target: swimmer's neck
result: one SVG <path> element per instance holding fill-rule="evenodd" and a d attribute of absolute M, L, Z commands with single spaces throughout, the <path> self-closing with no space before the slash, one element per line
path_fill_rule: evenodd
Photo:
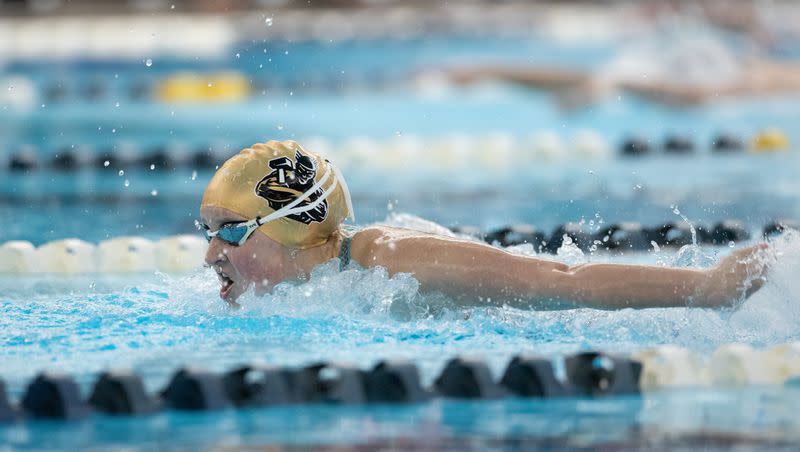
<path fill-rule="evenodd" d="M 304 280 L 315 267 L 327 262 L 339 255 L 340 248 L 342 240 L 340 234 L 335 234 L 330 237 L 328 241 L 319 246 L 301 250 L 294 250 L 291 254 L 296 268 Z"/>

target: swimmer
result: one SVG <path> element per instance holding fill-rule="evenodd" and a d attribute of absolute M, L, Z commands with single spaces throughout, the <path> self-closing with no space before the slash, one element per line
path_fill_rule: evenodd
<path fill-rule="evenodd" d="M 706 31 L 689 27 L 633 42 L 627 45 L 608 61 L 591 70 L 587 70 L 541 66 L 489 65 L 472 65 L 442 69 L 445 78 L 456 84 L 465 85 L 485 80 L 501 81 L 554 93 L 560 106 L 569 109 L 579 108 L 606 99 L 621 91 L 664 104 L 682 106 L 695 106 L 726 98 L 800 93 L 800 64 L 796 62 L 775 60 L 763 57 L 739 55 L 718 38 Z"/>
<path fill-rule="evenodd" d="M 574 266 L 534 257 L 515 255 L 487 244 L 379 225 L 351 231 L 342 223 L 354 214 L 345 180 L 332 163 L 292 141 L 269 141 L 243 150 L 223 164 L 210 181 L 204 193 L 200 210 L 203 234 L 210 240 L 205 262 L 216 271 L 221 284 L 220 297 L 232 305 L 252 286 L 257 294 L 264 294 L 281 281 L 306 279 L 314 267 L 338 257 L 342 269 L 352 262 L 364 268 L 382 266 L 391 274 L 409 273 L 419 281 L 421 292 L 440 292 L 463 305 L 507 305 L 521 308 L 556 309 L 579 307 L 610 309 L 690 306 L 711 308 L 733 306 L 763 286 L 767 269 L 764 244 L 735 251 L 708 269 L 669 268 L 639 265 L 593 263 Z"/>

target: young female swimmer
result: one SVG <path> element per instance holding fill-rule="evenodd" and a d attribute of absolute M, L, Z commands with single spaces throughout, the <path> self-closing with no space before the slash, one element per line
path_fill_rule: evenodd
<path fill-rule="evenodd" d="M 526 308 L 547 309 L 586 307 L 610 309 L 686 306 L 709 307 L 730 306 L 762 287 L 767 269 L 762 254 L 766 244 L 739 250 L 723 258 L 714 267 L 705 269 L 668 268 L 651 266 L 595 263 L 572 266 L 528 256 L 515 255 L 485 244 L 402 229 L 374 226 L 351 232 L 342 228 L 342 222 L 353 213 L 348 190 L 343 177 L 330 162 L 290 141 L 271 141 L 245 149 L 230 159 L 216 172 L 205 191 L 200 209 L 203 231 L 209 241 L 206 261 L 218 274 L 221 284 L 220 297 L 232 305 L 252 285 L 257 294 L 263 294 L 281 281 L 306 278 L 314 267 L 339 256 L 343 265 L 352 261 L 364 267 L 383 266 L 392 274 L 402 272 L 411 274 L 419 281 L 422 292 L 439 291 L 465 305 L 486 304 L 503 304 Z"/>

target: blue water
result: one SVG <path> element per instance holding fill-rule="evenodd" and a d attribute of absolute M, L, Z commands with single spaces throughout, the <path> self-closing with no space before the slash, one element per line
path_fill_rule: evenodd
<path fill-rule="evenodd" d="M 135 446 L 144 450 L 164 450 L 261 448 L 278 443 L 305 449 L 351 448 L 417 450 L 424 449 L 469 450 L 502 450 L 603 447 L 626 450 L 653 447 L 653 443 L 691 450 L 728 450 L 733 445 L 761 450 L 792 450 L 797 440 L 797 421 L 795 416 L 781 416 L 794 411 L 800 395 L 797 389 L 777 391 L 763 388 L 740 391 L 710 391 L 702 396 L 689 392 L 650 395 L 643 399 L 630 398 L 596 401 L 585 400 L 460 402 L 448 401 L 413 406 L 335 407 L 326 406 L 288 407 L 207 414 L 199 413 L 171 413 L 130 420 L 98 416 L 87 422 L 65 424 L 42 422 L 0 429 L 0 437 L 9 448 L 104 450 Z"/>
<path fill-rule="evenodd" d="M 352 191 L 360 226 L 377 222 L 434 229 L 439 226 L 472 225 L 485 229 L 525 221 L 548 231 L 564 221 L 583 221 L 592 231 L 612 222 L 634 220 L 647 226 L 683 220 L 675 208 L 697 225 L 737 217 L 757 237 L 767 220 L 800 217 L 798 154 L 711 156 L 705 147 L 714 133 L 728 131 L 746 137 L 769 125 L 780 127 L 797 143 L 797 98 L 728 101 L 700 109 L 670 109 L 629 97 L 612 98 L 583 111 L 560 111 L 546 95 L 490 84 L 435 93 L 390 79 L 391 72 L 491 55 L 510 61 L 533 61 L 594 66 L 611 51 L 603 46 L 571 49 L 534 40 L 521 45 L 516 41 L 418 41 L 394 42 L 396 59 L 374 59 L 386 43 L 349 42 L 327 47 L 309 43 L 275 44 L 268 51 L 291 50 L 267 75 L 277 88 L 244 104 L 204 108 L 115 101 L 138 76 L 157 78 L 178 67 L 202 70 L 227 66 L 254 75 L 265 54 L 260 43 L 240 46 L 241 58 L 214 62 L 156 61 L 149 74 L 141 64 L 84 62 L 57 67 L 74 81 L 93 73 L 113 87 L 106 98 L 92 104 L 74 99 L 26 110 L 0 109 L 0 156 L 6 158 L 19 142 L 36 145 L 45 159 L 64 146 L 87 146 L 93 152 L 124 141 L 141 150 L 167 142 L 192 148 L 220 142 L 236 148 L 262 140 L 322 136 L 335 144 L 356 135 L 384 139 L 402 134 L 429 138 L 451 133 L 481 134 L 499 130 L 520 137 L 542 130 L 553 131 L 567 141 L 578 129 L 595 129 L 614 147 L 627 133 L 638 133 L 658 143 L 668 133 L 685 133 L 702 146 L 696 157 L 511 162 L 498 171 L 470 161 L 448 171 L 422 160 L 376 169 L 349 160 L 342 165 Z M 419 364 L 424 382 L 431 383 L 447 358 L 463 353 L 485 358 L 497 377 L 514 353 L 533 352 L 554 358 L 586 348 L 628 352 L 659 344 L 677 344 L 705 354 L 724 343 L 741 342 L 761 347 L 800 339 L 800 309 L 797 305 L 800 238 L 789 234 L 775 243 L 779 258 L 767 285 L 736 312 L 682 308 L 611 312 L 583 309 L 538 313 L 506 307 L 458 308 L 445 299 L 419 296 L 416 282 L 406 274 L 390 278 L 380 269 L 337 271 L 334 263 L 317 268 L 308 284 L 284 284 L 267 297 L 245 296 L 242 310 L 230 311 L 217 297 L 218 285 L 207 268 L 183 275 L 0 276 L 0 372 L 15 399 L 38 370 L 59 369 L 75 375 L 86 393 L 96 372 L 109 367 L 131 367 L 144 376 L 148 390 L 158 391 L 178 366 L 195 363 L 220 371 L 251 361 L 297 366 L 320 360 L 348 361 L 365 368 L 384 358 L 408 358 Z M 641 448 L 649 440 L 685 439 L 684 448 L 724 448 L 728 441 L 781 448 L 798 440 L 795 410 L 800 398 L 796 388 L 750 388 L 746 390 L 691 390 L 609 400 L 499 401 L 488 403 L 437 402 L 411 407 L 295 407 L 206 414 L 165 413 L 133 420 L 98 416 L 80 423 L 33 422 L 0 427 L 1 448 L 108 450 L 128 443 L 143 449 L 256 446 L 270 444 L 419 447 L 499 449 L 598 446 Z M 187 167 L 171 172 L 111 167 L 99 171 L 0 173 L 0 241 L 20 239 L 38 244 L 72 236 L 93 242 L 126 234 L 155 238 L 193 231 L 201 192 L 212 173 Z M 563 254 L 552 258 L 570 262 L 636 262 L 657 265 L 709 265 L 732 248 L 705 247 L 624 254 Z M 316 71 L 329 78 L 344 70 L 349 74 L 365 60 L 376 61 L 352 77 L 391 81 L 330 95 L 291 77 Z M 43 85 L 50 80 L 44 66 L 16 64 L 5 71 L 24 72 Z M 510 251 L 531 254 L 530 247 Z"/>
<path fill-rule="evenodd" d="M 531 223 L 549 232 L 562 222 L 582 221 L 608 224 L 621 221 L 639 221 L 646 227 L 683 219 L 672 212 L 675 205 L 695 223 L 709 225 L 728 218 L 741 220 L 756 235 L 769 220 L 800 217 L 799 183 L 796 176 L 800 163 L 797 153 L 767 155 L 707 156 L 589 159 L 581 161 L 549 162 L 528 161 L 503 169 L 487 169 L 478 162 L 467 162 L 457 171 L 423 165 L 366 170 L 356 163 L 343 168 L 353 195 L 358 223 L 365 224 L 383 220 L 392 210 L 410 213 L 446 226 L 473 225 L 485 230 L 511 223 Z M 116 166 L 75 174 L 42 170 L 31 173 L 6 173 L 0 181 L 0 215 L 15 219 L 4 227 L 3 240 L 28 240 L 35 244 L 71 236 L 95 242 L 114 236 L 135 234 L 153 238 L 180 233 L 194 233 L 200 199 L 211 172 L 183 169 L 172 172 L 129 170 L 121 176 Z M 335 151 L 330 157 L 336 161 Z"/>
<path fill-rule="evenodd" d="M 419 364 L 424 383 L 429 385 L 449 357 L 465 354 L 485 359 L 497 377 L 512 355 L 526 351 L 556 358 L 578 350 L 600 349 L 624 353 L 659 344 L 676 344 L 707 354 L 719 345 L 739 341 L 761 347 L 799 339 L 800 313 L 794 295 L 798 289 L 795 275 L 800 265 L 800 239 L 789 235 L 775 243 L 780 256 L 768 285 L 735 312 L 683 308 L 609 312 L 586 309 L 545 312 L 520 310 L 507 307 L 457 308 L 445 299 L 417 295 L 417 283 L 406 274 L 389 278 L 381 269 L 339 271 L 334 263 L 318 267 L 307 284 L 284 284 L 263 299 L 245 295 L 242 310 L 230 311 L 215 296 L 217 284 L 205 268 L 185 276 L 141 276 L 3 277 L 0 361 L 12 397 L 19 397 L 27 380 L 43 369 L 56 369 L 73 374 L 87 393 L 97 371 L 110 367 L 131 367 L 144 376 L 149 391 L 162 389 L 172 372 L 181 365 L 197 365 L 221 371 L 249 361 L 298 366 L 321 360 L 352 363 L 365 368 L 384 358 L 409 358 Z M 444 402 L 400 408 L 378 407 L 337 408 L 333 407 L 283 408 L 201 415 L 170 413 L 137 419 L 93 418 L 90 422 L 68 423 L 35 422 L 0 429 L 0 435 L 9 444 L 34 448 L 109 447 L 126 441 L 144 448 L 164 440 L 169 446 L 283 443 L 324 444 L 419 440 L 420 432 L 430 440 L 458 443 L 473 437 L 501 448 L 513 448 L 512 440 L 578 442 L 597 445 L 685 435 L 738 436 L 764 441 L 796 439 L 796 417 L 791 414 L 799 398 L 796 389 L 753 388 L 745 390 L 709 390 L 651 394 L 640 399 L 493 402 L 489 404 Z M 578 256 L 578 260 L 681 264 L 681 258 L 672 250 L 626 257 L 603 255 Z M 702 266 L 730 249 L 700 249 Z M 425 225 L 420 220 L 398 215 L 388 220 L 394 225 Z M 524 247 L 514 252 L 531 253 Z"/>

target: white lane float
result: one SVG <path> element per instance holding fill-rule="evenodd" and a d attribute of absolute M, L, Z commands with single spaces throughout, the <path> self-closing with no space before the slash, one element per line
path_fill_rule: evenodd
<path fill-rule="evenodd" d="M 0 273 L 7 273 L 16 274 L 33 272 L 36 260 L 36 249 L 34 245 L 27 241 L 9 241 L 0 245 Z"/>
<path fill-rule="evenodd" d="M 203 265 L 208 244 L 203 238 L 193 235 L 178 235 L 163 239 L 157 242 L 156 247 L 156 268 L 161 271 L 171 273 L 179 273 L 188 271 L 199 267 Z"/>
<path fill-rule="evenodd" d="M 788 381 L 800 378 L 800 341 L 781 344 L 767 348 L 762 352 L 764 365 L 768 371 L 771 378 L 771 382 L 777 384 L 783 384 Z"/>
<path fill-rule="evenodd" d="M 379 165 L 383 168 L 397 170 L 411 170 L 415 164 L 425 158 L 425 144 L 419 137 L 412 135 L 401 135 L 393 136 L 387 140 L 378 154 L 380 161 Z"/>
<path fill-rule="evenodd" d="M 98 269 L 102 269 L 103 272 L 124 273 L 129 272 L 144 272 L 151 271 L 156 267 L 155 262 L 155 246 L 152 241 L 141 237 L 128 237 L 124 236 L 103 241 L 97 245 L 97 257 Z"/>
<path fill-rule="evenodd" d="M 103 241 L 96 245 L 77 239 L 64 239 L 46 243 L 37 248 L 28 241 L 11 241 L 0 244 L 0 274 L 54 273 L 63 274 L 91 273 L 95 272 L 110 273 L 124 273 L 161 271 L 171 273 L 185 272 L 203 266 L 208 243 L 203 238 L 193 235 L 178 235 L 164 238 L 156 242 L 141 237 L 129 236 L 117 237 Z"/>
<path fill-rule="evenodd" d="M 608 142 L 600 134 L 595 131 L 589 130 L 580 130 L 573 136 L 573 149 L 576 155 L 583 158 L 592 159 L 600 159 L 609 157 L 612 153 Z"/>
<path fill-rule="evenodd" d="M 336 152 L 332 154 L 334 157 L 333 162 L 344 171 L 351 169 L 356 170 L 366 167 L 371 167 L 371 163 L 382 150 L 380 144 L 371 138 L 361 136 L 357 136 L 346 140 L 338 147 Z"/>
<path fill-rule="evenodd" d="M 494 132 L 477 138 L 473 147 L 474 161 L 476 161 L 484 168 L 490 170 L 498 171 L 514 169 L 516 160 L 515 156 L 518 146 L 517 142 L 511 134 L 498 132 Z"/>
<path fill-rule="evenodd" d="M 53 273 L 63 273 L 67 274 L 76 273 L 88 273 L 93 272 L 97 269 L 95 258 L 96 246 L 83 240 L 72 238 L 45 243 L 36 250 L 36 272 Z"/>
<path fill-rule="evenodd" d="M 565 147 L 559 135 L 553 132 L 543 131 L 535 134 L 529 137 L 527 146 L 531 155 L 535 161 L 553 161 L 563 159 L 565 155 Z"/>
<path fill-rule="evenodd" d="M 703 361 L 700 356 L 691 350 L 673 345 L 664 345 L 644 350 L 633 354 L 633 358 L 642 363 L 643 367 L 639 382 L 642 391 L 651 391 L 665 388 L 678 387 L 703 386 L 708 384 L 708 380 L 705 376 L 703 370 Z"/>
<path fill-rule="evenodd" d="M 717 386 L 736 386 L 766 384 L 774 383 L 775 378 L 765 364 L 764 353 L 745 344 L 734 343 L 721 346 L 714 351 L 709 359 L 707 370 L 711 383 Z"/>

